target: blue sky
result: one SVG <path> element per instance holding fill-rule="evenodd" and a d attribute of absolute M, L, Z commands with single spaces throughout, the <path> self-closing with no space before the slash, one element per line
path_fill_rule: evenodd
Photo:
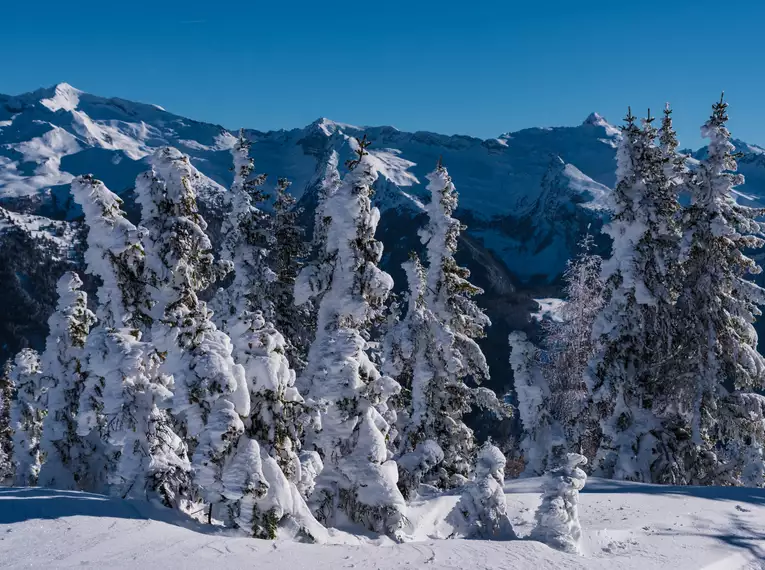
<path fill-rule="evenodd" d="M 731 105 L 731 129 L 735 137 L 765 145 L 765 49 L 762 38 L 765 2 L 570 0 L 377 1 L 286 1 L 134 0 L 130 2 L 26 0 L 3 3 L 0 20 L 0 93 L 19 93 L 65 81 L 87 92 L 158 104 L 178 114 L 235 128 L 241 126 L 263 129 L 300 127 L 321 116 L 359 125 L 391 124 L 403 130 L 424 130 L 489 137 L 530 126 L 578 125 L 592 110 L 619 124 L 628 104 L 641 113 L 649 105 L 658 112 L 666 101 L 672 101 L 682 145 L 699 146 L 699 127 L 722 88 Z"/>

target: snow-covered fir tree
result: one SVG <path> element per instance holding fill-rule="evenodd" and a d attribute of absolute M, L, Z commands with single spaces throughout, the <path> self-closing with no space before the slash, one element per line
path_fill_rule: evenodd
<path fill-rule="evenodd" d="M 311 346 L 304 375 L 310 397 L 325 407 L 321 417 L 321 431 L 309 434 L 308 443 L 323 456 L 324 468 L 318 479 L 312 500 L 319 519 L 328 523 L 333 522 L 339 510 L 349 518 L 377 532 L 394 533 L 403 525 L 404 500 L 397 487 L 397 468 L 386 445 L 386 438 L 391 427 L 384 417 L 388 412 L 387 400 L 401 388 L 391 377 L 381 376 L 368 354 L 368 343 L 365 337 L 373 322 L 380 319 L 384 302 L 393 285 L 391 277 L 376 266 L 382 256 L 382 245 L 374 236 L 380 213 L 371 203 L 372 186 L 378 175 L 365 139 L 350 141 L 357 158 L 348 162 L 349 170 L 340 186 L 331 194 L 325 195 L 321 210 L 324 215 L 321 241 L 324 247 L 316 261 L 302 269 L 296 283 L 295 297 L 298 304 L 319 296 L 316 338 Z"/>
<path fill-rule="evenodd" d="M 472 298 L 484 292 L 469 282 L 470 271 L 458 265 L 454 257 L 457 250 L 459 235 L 467 227 L 452 216 L 458 205 L 458 193 L 445 167 L 439 164 L 436 170 L 428 175 L 431 200 L 427 207 L 428 219 L 427 226 L 418 232 L 427 251 L 428 268 L 426 275 L 425 304 L 438 320 L 454 334 L 453 346 L 460 356 L 460 378 L 470 376 L 476 383 L 488 378 L 488 364 L 476 340 L 485 337 L 485 328 L 492 323 Z"/>
<path fill-rule="evenodd" d="M 254 161 L 249 155 L 251 144 L 241 131 L 238 139 L 232 150 L 234 165 L 234 181 L 227 195 L 227 215 L 224 219 L 221 231 L 223 238 L 221 259 L 231 264 L 234 274 L 232 283 L 224 289 L 219 289 L 210 306 L 214 313 L 216 324 L 226 333 L 229 327 L 243 312 L 260 310 L 270 319 L 273 315 L 273 303 L 270 297 L 270 287 L 276 276 L 268 264 L 269 247 L 273 239 L 270 216 L 257 207 L 268 197 L 262 190 L 266 177 L 262 175 L 253 176 Z"/>
<path fill-rule="evenodd" d="M 409 300 L 407 313 L 400 323 L 394 326 L 387 342 L 387 365 L 393 374 L 410 384 L 411 400 L 401 438 L 401 452 L 403 456 L 412 452 L 416 457 L 403 458 L 399 466 L 415 465 L 417 478 L 410 473 L 402 476 L 402 489 L 408 495 L 412 490 L 403 483 L 416 485 L 421 476 L 426 482 L 445 488 L 462 484 L 470 472 L 474 456 L 474 434 L 462 419 L 473 405 L 490 408 L 494 413 L 504 413 L 503 409 L 493 392 L 486 389 L 468 387 L 467 379 L 477 383 L 488 377 L 488 367 L 484 356 L 475 339 L 482 337 L 489 320 L 471 297 L 482 292 L 468 281 L 469 270 L 458 266 L 454 258 L 460 233 L 465 227 L 452 216 L 457 206 L 457 192 L 446 169 L 441 164 L 428 176 L 431 201 L 427 209 L 429 223 L 419 234 L 427 250 L 428 268 L 424 269 L 415 256 L 404 266 L 409 282 Z M 422 459 L 440 456 L 444 458 L 427 473 L 422 472 Z M 441 448 L 441 454 L 422 454 L 423 449 L 433 450 L 433 442 Z M 419 446 L 428 441 L 432 442 L 418 451 Z"/>
<path fill-rule="evenodd" d="M 33 486 L 37 484 L 42 460 L 42 453 L 40 445 L 46 408 L 45 395 L 45 386 L 40 366 L 39 354 L 31 349 L 24 349 L 16 355 L 11 375 L 11 382 L 14 388 L 10 417 L 11 428 L 13 432 L 13 458 L 15 469 L 15 486 Z"/>
<path fill-rule="evenodd" d="M 672 113 L 672 109 L 669 103 L 666 103 L 663 114 L 662 125 L 658 132 L 659 142 L 659 146 L 662 156 L 666 181 L 670 185 L 675 187 L 675 192 L 679 193 L 686 190 L 687 178 L 687 169 L 685 165 L 686 157 L 678 152 L 679 144 L 676 132 L 673 125 Z"/>
<path fill-rule="evenodd" d="M 397 379 L 403 389 L 391 401 L 391 405 L 396 407 L 397 421 L 395 444 L 399 451 L 397 462 L 399 473 L 398 485 L 404 497 L 409 500 L 427 476 L 431 483 L 431 473 L 444 460 L 444 452 L 436 440 L 424 438 L 409 440 L 409 433 L 417 427 L 412 425 L 414 389 L 421 391 L 432 376 L 428 360 L 428 351 L 432 348 L 428 321 L 434 320 L 424 305 L 425 270 L 416 254 L 410 252 L 410 260 L 402 265 L 407 277 L 408 288 L 406 313 L 403 319 L 399 319 L 400 304 L 395 301 L 388 319 L 383 348 L 385 358 L 382 372 Z"/>
<path fill-rule="evenodd" d="M 0 370 L 0 484 L 12 481 L 14 475 L 15 469 L 13 462 L 13 431 L 11 425 L 11 410 L 14 388 L 12 377 L 13 364 L 11 360 L 7 360 Z"/>
<path fill-rule="evenodd" d="M 300 442 L 304 426 L 310 419 L 308 411 L 301 396 L 295 386 L 295 371 L 290 367 L 285 354 L 286 344 L 284 338 L 271 323 L 265 322 L 262 312 L 242 314 L 231 332 L 237 361 L 243 365 L 250 389 L 251 413 L 246 425 L 248 435 L 259 442 L 278 462 L 289 480 L 296 484 L 301 480 L 301 468 L 299 458 Z"/>
<path fill-rule="evenodd" d="M 76 272 L 66 272 L 57 283 L 58 300 L 57 310 L 49 319 L 49 335 L 40 361 L 47 386 L 47 415 L 44 422 L 41 448 L 47 458 L 41 470 L 39 481 L 42 486 L 64 489 L 80 489 L 80 480 L 86 478 L 90 465 L 91 445 L 78 434 L 78 412 L 87 372 L 85 346 L 91 326 L 95 323 L 95 315 L 87 308 L 87 294 L 80 290 L 83 283 Z"/>
<path fill-rule="evenodd" d="M 754 319 L 762 313 L 759 306 L 765 303 L 765 290 L 751 281 L 751 276 L 761 272 L 761 267 L 745 252 L 763 247 L 762 225 L 756 221 L 765 211 L 737 204 L 733 189 L 745 181 L 737 172 L 736 158 L 727 127 L 727 103 L 722 99 L 714 104 L 711 116 L 702 128 L 702 135 L 709 140 L 706 157 L 700 162 L 690 181 L 691 204 L 684 214 L 684 265 L 686 277 L 677 312 L 683 324 L 687 350 L 684 371 L 691 380 L 691 437 L 696 453 L 690 456 L 691 481 L 696 483 L 739 484 L 752 483 L 753 479 L 743 474 L 751 469 L 752 460 L 761 467 L 763 443 L 761 425 L 762 409 L 757 395 L 745 393 L 762 389 L 765 376 L 765 360 L 757 349 L 758 338 L 753 326 Z"/>
<path fill-rule="evenodd" d="M 290 182 L 281 177 L 278 181 L 274 204 L 273 227 L 273 243 L 269 256 L 270 266 L 275 275 L 270 287 L 270 299 L 272 303 L 272 320 L 274 325 L 284 336 L 286 343 L 285 350 L 291 365 L 298 373 L 303 370 L 315 327 L 315 314 L 311 301 L 297 305 L 294 298 L 294 288 L 297 276 L 309 253 L 309 247 L 304 238 L 304 231 L 298 221 L 300 210 L 296 208 L 296 200 L 289 192 Z"/>
<path fill-rule="evenodd" d="M 455 536 L 475 539 L 492 540 L 510 540 L 516 538 L 507 513 L 507 507 L 504 489 L 504 478 L 506 459 L 500 450 L 489 441 L 484 444 L 478 452 L 474 473 L 474 479 L 466 485 L 460 498 L 449 518 L 455 528 Z"/>
<path fill-rule="evenodd" d="M 316 531 L 320 526 L 308 509 L 301 491 L 306 495 L 313 490 L 313 480 L 320 469 L 321 461 L 314 450 L 300 453 L 302 435 L 307 424 L 315 419 L 311 410 L 295 387 L 295 371 L 291 369 L 286 356 L 286 343 L 283 336 L 265 319 L 260 311 L 252 313 L 246 311 L 230 326 L 234 345 L 233 354 L 244 369 L 250 391 L 251 413 L 245 420 L 245 434 L 235 457 L 224 469 L 224 482 L 245 476 L 251 478 L 256 491 L 241 498 L 234 507 L 235 523 L 260 538 L 275 538 L 278 527 L 297 527 L 299 535 L 315 540 L 322 540 L 322 533 Z M 258 458 L 250 465 L 257 470 L 248 472 L 241 466 L 240 451 L 245 457 Z"/>
<path fill-rule="evenodd" d="M 550 471 L 546 476 L 543 483 L 542 501 L 535 514 L 536 524 L 529 538 L 545 543 L 555 549 L 574 554 L 581 554 L 581 527 L 578 514 L 579 492 L 584 488 L 587 476 L 580 466 L 587 464 L 587 459 L 582 455 L 570 453 L 561 459 L 560 465 Z"/>
<path fill-rule="evenodd" d="M 518 412 L 522 428 L 520 447 L 525 464 L 524 475 L 535 476 L 542 474 L 552 467 L 553 457 L 566 447 L 565 435 L 561 424 L 552 412 L 550 382 L 540 361 L 539 350 L 522 331 L 515 331 L 509 335 L 510 354 L 509 361 L 513 376 L 513 382 L 518 404 Z"/>
<path fill-rule="evenodd" d="M 296 486 L 286 478 L 277 461 L 262 449 L 256 440 L 250 438 L 245 435 L 238 439 L 236 452 L 230 456 L 223 469 L 223 488 L 228 500 L 226 518 L 229 524 L 245 531 L 252 536 L 263 539 L 275 539 L 280 532 L 302 541 L 322 543 L 327 541 L 327 531 L 314 517 Z"/>
<path fill-rule="evenodd" d="M 548 320 L 543 323 L 543 349 L 539 349 L 519 330 L 509 336 L 510 360 L 522 429 L 520 446 L 525 463 L 524 474 L 530 476 L 541 475 L 556 465 L 569 452 L 585 452 L 592 457 L 596 454 L 599 442 L 600 432 L 598 419 L 591 405 L 590 396 L 585 381 L 585 372 L 596 347 L 591 335 L 593 323 L 603 305 L 603 284 L 600 278 L 602 259 L 591 252 L 593 241 L 588 233 L 580 243 L 581 253 L 570 263 L 564 275 L 566 302 L 560 310 L 560 320 Z"/>
<path fill-rule="evenodd" d="M 603 283 L 600 278 L 602 259 L 592 251 L 594 244 L 592 236 L 588 232 L 579 244 L 580 253 L 574 260 L 570 261 L 564 274 L 564 293 L 566 300 L 559 313 L 558 318 L 543 321 L 544 338 L 543 343 L 544 354 L 542 372 L 546 378 L 550 393 L 548 409 L 563 431 L 566 451 L 582 453 L 592 461 L 599 443 L 599 427 L 597 419 L 590 406 L 589 395 L 584 378 L 589 360 L 594 356 L 595 346 L 592 337 L 593 323 L 603 305 Z"/>
<path fill-rule="evenodd" d="M 218 262 L 213 258 L 211 242 L 205 232 L 206 224 L 197 209 L 196 191 L 201 175 L 191 164 L 189 158 L 173 148 L 165 147 L 156 151 L 151 158 L 151 170 L 139 176 L 136 183 L 137 199 L 142 209 L 142 221 L 148 232 L 146 240 L 146 263 L 150 278 L 154 324 L 151 331 L 152 343 L 163 359 L 161 371 L 175 378 L 172 412 L 179 434 L 190 447 L 195 485 L 206 502 L 217 507 L 225 521 L 231 523 L 231 508 L 241 497 L 238 491 L 226 488 L 223 475 L 225 465 L 236 453 L 238 439 L 244 432 L 243 418 L 250 414 L 250 399 L 243 368 L 233 360 L 231 339 L 213 323 L 211 310 L 197 296 L 231 270 L 231 261 Z"/>
<path fill-rule="evenodd" d="M 296 287 L 298 278 L 310 285 L 310 292 L 305 290 L 299 298 L 297 294 L 297 286 L 293 293 L 293 297 L 297 306 L 307 306 L 314 310 L 313 324 L 314 334 L 317 328 L 318 306 L 322 298 L 328 289 L 331 281 L 333 268 L 331 255 L 327 253 L 327 238 L 332 219 L 331 213 L 326 210 L 327 206 L 331 206 L 331 198 L 338 190 L 342 182 L 338 169 L 339 163 L 339 154 L 333 150 L 328 157 L 326 166 L 319 175 L 315 185 L 317 189 L 317 201 L 314 217 L 314 225 L 309 257 L 312 261 L 302 268 L 296 279 Z M 299 383 L 307 378 L 308 374 L 300 374 Z"/>
<path fill-rule="evenodd" d="M 690 456 L 698 462 L 693 464 L 695 479 L 691 481 L 719 485 L 733 485 L 751 487 L 765 487 L 765 397 L 758 393 L 734 392 L 724 397 L 714 405 L 715 422 L 697 456 Z M 710 442 L 717 444 L 713 451 L 708 449 Z"/>
<path fill-rule="evenodd" d="M 189 495 L 190 467 L 188 463 L 186 445 L 174 431 L 167 410 L 172 402 L 173 377 L 159 371 L 163 355 L 141 338 L 151 323 L 151 302 L 147 292 L 144 244 L 145 231 L 129 222 L 121 209 L 122 201 L 100 181 L 87 176 L 76 179 L 72 185 L 72 197 L 83 209 L 88 230 L 85 258 L 88 273 L 100 279 L 101 285 L 98 289 L 97 326 L 91 331 L 86 344 L 87 359 L 86 381 L 79 399 L 78 434 L 90 441 L 92 452 L 88 473 L 79 476 L 79 487 L 100 492 L 106 487 L 117 496 L 156 500 L 168 506 L 179 507 Z"/>
<path fill-rule="evenodd" d="M 284 257 L 275 256 L 281 273 L 273 273 L 268 265 L 271 225 L 268 216 L 255 206 L 265 198 L 260 189 L 265 177 L 251 178 L 254 162 L 249 156 L 250 142 L 241 135 L 233 149 L 235 177 L 229 196 L 231 214 L 224 223 L 223 259 L 231 264 L 235 273 L 234 280 L 228 288 L 219 290 L 213 304 L 218 312 L 216 319 L 231 336 L 211 329 L 207 331 L 210 340 L 225 341 L 237 366 L 230 372 L 244 375 L 237 381 L 248 393 L 248 412 L 242 414 L 244 434 L 236 444 L 239 428 L 232 416 L 222 443 L 206 457 L 195 454 L 194 459 L 215 466 L 213 491 L 202 489 L 208 501 L 225 503 L 224 517 L 228 522 L 261 538 L 274 538 L 278 526 L 297 525 L 316 539 L 316 522 L 310 514 L 297 488 L 310 489 L 314 460 L 309 454 L 302 457 L 311 464 L 303 474 L 299 451 L 304 425 L 311 415 L 295 386 L 295 374 L 286 357 L 289 346 L 284 337 L 265 317 L 264 313 L 275 317 L 281 309 L 286 314 L 299 315 L 302 309 L 290 309 L 297 260 L 291 260 L 289 256 L 299 254 L 295 244 L 284 244 Z M 289 237 L 290 214 L 286 211 L 289 203 L 286 181 L 280 181 L 278 199 L 279 236 Z M 178 213 L 186 216 L 197 215 L 193 220 L 199 227 L 198 240 L 205 240 L 203 221 L 196 213 L 187 209 Z M 195 313 L 203 332 L 206 326 L 203 322 L 209 312 L 197 298 Z M 166 192 L 154 183 L 155 187 L 143 186 L 156 196 Z M 177 178 L 193 180 L 194 171 L 183 174 L 170 173 Z M 193 257 L 185 260 L 179 257 L 170 263 L 193 263 Z M 182 205 L 189 202 L 188 196 L 181 195 L 176 197 Z M 221 445 L 230 438 L 232 443 L 226 448 Z M 203 422 L 209 412 L 202 408 Z M 208 247 L 201 243 L 191 247 Z"/>
<path fill-rule="evenodd" d="M 676 221 L 678 206 L 675 186 L 667 181 L 663 154 L 655 143 L 657 132 L 649 116 L 639 128 L 630 112 L 622 132 L 622 141 L 617 152 L 617 185 L 612 197 L 613 217 L 603 230 L 613 238 L 612 256 L 604 265 L 606 303 L 595 321 L 593 332 L 597 346 L 586 377 L 601 415 L 602 441 L 594 464 L 594 472 L 602 476 L 641 481 L 667 481 L 679 472 L 672 451 L 675 434 L 664 426 L 674 423 L 678 401 L 683 398 L 678 382 L 673 356 L 675 332 L 673 328 L 674 305 L 677 295 L 679 272 L 677 262 L 680 234 Z"/>

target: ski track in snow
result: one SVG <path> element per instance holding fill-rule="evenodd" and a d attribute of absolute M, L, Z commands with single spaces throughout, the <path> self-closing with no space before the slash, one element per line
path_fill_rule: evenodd
<path fill-rule="evenodd" d="M 141 504 L 81 493 L 35 489 L 7 489 L 0 491 L 0 559 L 2 568 L 107 568 L 114 570 L 133 568 L 267 568 L 271 570 L 313 570 L 318 568 L 376 570 L 404 568 L 492 570 L 497 569 L 594 569 L 751 570 L 765 567 L 765 490 L 734 488 L 680 488 L 597 480 L 591 480 L 581 496 L 580 516 L 585 535 L 583 557 L 562 554 L 534 541 L 493 542 L 441 539 L 451 531 L 443 520 L 459 498 L 458 494 L 416 501 L 409 511 L 411 543 L 395 544 L 386 539 L 372 539 L 332 530 L 329 545 L 319 546 L 283 541 L 271 542 L 232 536 L 229 532 L 181 519 L 174 513 Z M 530 533 L 539 499 L 539 478 L 506 482 L 508 508 L 517 533 L 522 537 Z"/>

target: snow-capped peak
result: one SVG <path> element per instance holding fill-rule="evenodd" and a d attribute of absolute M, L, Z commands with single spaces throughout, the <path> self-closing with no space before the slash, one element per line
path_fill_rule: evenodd
<path fill-rule="evenodd" d="M 616 127 L 612 125 L 602 116 L 596 112 L 592 112 L 584 121 L 582 124 L 587 125 L 602 127 L 606 130 L 606 134 L 609 136 L 616 136 L 620 134 L 620 130 Z"/>
<path fill-rule="evenodd" d="M 747 154 L 758 155 L 765 155 L 765 149 L 754 144 L 747 143 L 738 139 L 733 139 L 732 141 L 736 148 L 737 152 L 742 152 Z"/>
<path fill-rule="evenodd" d="M 327 136 L 332 136 L 335 132 L 343 130 L 354 130 L 358 131 L 363 130 L 356 126 L 348 124 L 336 122 L 326 118 L 320 118 L 312 123 L 312 126 L 319 129 Z"/>
<path fill-rule="evenodd" d="M 601 115 L 596 112 L 592 112 L 583 122 L 584 125 L 589 125 L 604 126 L 609 123 L 605 119 Z"/>
<path fill-rule="evenodd" d="M 600 127 L 611 126 L 607 120 L 601 115 L 594 112 L 589 114 L 582 124 L 585 125 L 595 125 L 596 127 Z"/>
<path fill-rule="evenodd" d="M 83 92 L 66 83 L 60 83 L 53 88 L 53 95 L 51 98 L 43 99 L 39 102 L 53 112 L 61 110 L 68 111 L 72 111 L 76 110 L 79 104 L 80 96 Z"/>

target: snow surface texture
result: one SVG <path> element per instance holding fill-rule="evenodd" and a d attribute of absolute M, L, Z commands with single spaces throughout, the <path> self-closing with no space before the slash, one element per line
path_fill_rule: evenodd
<path fill-rule="evenodd" d="M 472 540 L 441 540 L 455 530 L 444 519 L 460 498 L 456 496 L 428 497 L 413 505 L 408 515 L 412 542 L 397 545 L 387 539 L 375 540 L 335 531 L 329 541 L 335 546 L 319 546 L 283 541 L 265 541 L 229 536 L 218 529 L 177 520 L 173 513 L 140 503 L 110 499 L 97 495 L 41 489 L 3 489 L 0 493 L 0 557 L 4 569 L 107 568 L 114 570 L 157 567 L 164 570 L 259 567 L 274 570 L 306 570 L 320 568 L 354 568 L 388 570 L 410 568 L 493 570 L 580 570 L 640 570 L 666 568 L 674 570 L 760 570 L 765 550 L 761 537 L 765 534 L 765 489 L 669 487 L 590 479 L 580 498 L 580 516 L 583 529 L 582 556 L 566 554 L 531 540 L 504 542 Z M 534 510 L 540 505 L 541 478 L 506 482 L 508 510 L 517 533 L 523 538 L 532 531 Z"/>

